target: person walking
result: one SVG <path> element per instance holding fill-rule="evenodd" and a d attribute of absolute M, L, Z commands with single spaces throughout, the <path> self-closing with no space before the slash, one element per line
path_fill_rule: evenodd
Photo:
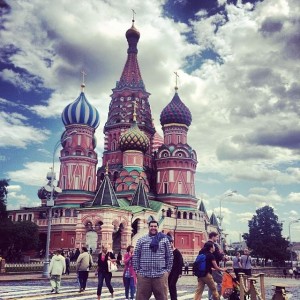
<path fill-rule="evenodd" d="M 133 262 L 133 267 L 137 274 L 137 291 L 136 300 L 149 300 L 153 292 L 155 298 L 161 300 L 168 300 L 168 276 L 173 264 L 173 253 L 170 242 L 165 234 L 158 232 L 159 225 L 157 221 L 151 220 L 148 225 L 149 233 L 138 240 L 134 251 Z"/>
<path fill-rule="evenodd" d="M 63 273 L 65 273 L 66 268 L 65 259 L 61 254 L 61 252 L 60 250 L 56 250 L 55 254 L 52 258 L 50 264 L 49 270 L 50 278 L 50 283 L 52 287 L 51 293 L 59 293 L 60 285 L 61 287 L 61 277 Z"/>
<path fill-rule="evenodd" d="M 117 266 L 120 267 L 121 265 L 122 259 L 122 255 L 120 251 L 117 256 Z"/>
<path fill-rule="evenodd" d="M 209 289 L 212 293 L 212 296 L 214 300 L 220 300 L 220 296 L 212 276 L 212 268 L 219 271 L 226 271 L 226 269 L 221 268 L 217 265 L 216 260 L 213 253 L 215 252 L 215 247 L 213 241 L 209 241 L 205 243 L 203 248 L 199 251 L 199 255 L 203 253 L 206 257 L 206 265 L 205 276 L 201 277 L 198 277 L 198 285 L 195 292 L 194 299 L 195 300 L 201 300 L 205 285 L 207 285 Z"/>
<path fill-rule="evenodd" d="M 129 245 L 126 250 L 127 250 L 126 254 L 124 256 L 124 266 L 123 279 L 125 290 L 125 296 L 126 300 L 128 300 L 129 298 L 129 290 L 130 292 L 130 298 L 132 300 L 134 299 L 136 284 L 137 281 L 136 274 L 133 268 L 133 263 L 132 263 L 134 247 L 130 245 Z"/>
<path fill-rule="evenodd" d="M 189 274 L 189 263 L 186 261 L 185 260 L 184 267 L 184 274 L 187 275 Z"/>
<path fill-rule="evenodd" d="M 212 232 L 209 233 L 209 237 L 208 241 L 211 241 L 214 245 L 215 249 L 214 254 L 213 252 L 216 262 L 217 265 L 220 266 L 220 262 L 222 261 L 224 257 L 224 253 L 221 253 L 220 247 L 217 242 L 219 238 L 219 236 L 217 232 L 212 231 Z M 215 269 L 212 272 L 212 276 L 217 286 L 217 289 L 219 294 L 221 293 L 222 279 L 222 273 L 219 271 Z M 213 299 L 212 298 L 212 292 L 210 289 L 208 292 L 208 296 L 209 300 Z"/>
<path fill-rule="evenodd" d="M 76 263 L 78 256 L 79 258 L 80 252 L 79 247 L 78 249 L 77 247 L 73 256 L 73 259 Z"/>
<path fill-rule="evenodd" d="M 96 272 L 97 277 L 98 275 L 97 299 L 100 300 L 101 298 L 102 289 L 104 280 L 108 289 L 111 294 L 111 297 L 113 300 L 114 296 L 114 290 L 111 284 L 112 274 L 113 273 L 109 272 L 108 265 L 109 262 L 114 263 L 116 262 L 115 256 L 112 252 L 108 252 L 108 247 L 104 245 L 102 245 L 101 252 L 98 256 L 98 264 Z"/>
<path fill-rule="evenodd" d="M 244 253 L 241 257 L 241 260 L 242 272 L 249 277 L 250 275 L 251 277 L 252 272 L 251 267 L 252 269 L 251 261 L 252 259 L 250 255 L 250 251 L 246 248 L 244 249 Z"/>
<path fill-rule="evenodd" d="M 70 258 L 68 253 L 65 259 L 66 265 L 66 270 L 65 274 L 68 275 L 70 274 Z"/>
<path fill-rule="evenodd" d="M 82 251 L 80 255 L 78 257 L 76 263 L 76 270 L 78 274 L 78 279 L 80 287 L 79 292 L 84 292 L 86 288 L 87 278 L 88 280 L 89 271 L 93 263 L 92 257 L 91 256 L 88 251 L 87 247 L 82 247 Z"/>
<path fill-rule="evenodd" d="M 235 275 L 237 279 L 238 281 L 239 279 L 239 275 L 238 275 L 241 271 L 242 273 L 241 257 L 239 256 L 241 256 L 239 252 L 236 252 L 236 254 L 232 261 L 233 261 L 233 267 Z"/>
<path fill-rule="evenodd" d="M 183 258 L 181 253 L 174 245 L 174 241 L 172 237 L 172 236 L 167 234 L 169 237 L 169 241 L 170 241 L 173 252 L 173 263 L 171 271 L 168 278 L 168 284 L 170 296 L 171 300 L 177 300 L 177 289 L 176 285 L 179 278 L 182 274 L 183 262 Z"/>

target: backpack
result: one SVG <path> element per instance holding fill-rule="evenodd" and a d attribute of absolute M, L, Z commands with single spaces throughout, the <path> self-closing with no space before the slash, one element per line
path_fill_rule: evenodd
<path fill-rule="evenodd" d="M 207 274 L 206 265 L 206 255 L 204 254 L 199 254 L 196 258 L 195 262 L 193 264 L 193 275 L 194 275 L 198 277 L 203 277 Z"/>

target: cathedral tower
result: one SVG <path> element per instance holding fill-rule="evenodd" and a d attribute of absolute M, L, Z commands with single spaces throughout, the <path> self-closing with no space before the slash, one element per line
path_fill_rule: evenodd
<path fill-rule="evenodd" d="M 191 112 L 179 98 L 177 85 L 175 88 L 175 94 L 172 100 L 163 110 L 161 114 L 160 119 L 164 135 L 164 144 L 158 149 L 156 161 L 157 171 L 157 182 L 156 186 L 158 197 L 161 201 L 177 206 L 190 207 L 196 208 L 196 203 L 194 178 L 197 164 L 197 159 L 196 152 L 187 144 L 187 133 L 192 120 Z"/>
<path fill-rule="evenodd" d="M 100 121 L 99 113 L 88 101 L 85 96 L 84 90 L 85 84 L 81 85 L 82 90 L 78 98 L 72 103 L 66 106 L 62 113 L 62 120 L 65 126 L 65 131 L 62 135 L 61 139 L 63 148 L 61 152 L 60 160 L 61 164 L 59 179 L 59 185 L 63 192 L 58 198 L 57 204 L 70 204 L 81 203 L 85 200 L 89 200 L 93 197 L 96 187 L 96 167 L 98 162 L 97 155 L 95 151 L 96 141 L 94 134 L 96 129 L 99 125 Z"/>
<path fill-rule="evenodd" d="M 155 182 L 151 177 L 153 166 L 153 161 L 151 156 L 152 142 L 155 129 L 152 123 L 152 117 L 151 110 L 148 99 L 150 94 L 146 90 L 142 78 L 137 58 L 137 46 L 140 36 L 139 31 L 135 28 L 133 19 L 131 28 L 126 31 L 126 38 L 128 43 L 127 58 L 122 74 L 113 91 L 109 108 L 108 118 L 104 128 L 105 139 L 102 165 L 97 174 L 98 180 L 97 187 L 104 178 L 105 166 L 108 162 L 110 171 L 110 178 L 116 190 L 119 190 L 118 186 L 121 184 L 124 188 L 123 180 L 119 178 L 122 175 L 126 177 L 127 173 L 135 170 L 130 170 L 123 165 L 124 160 L 123 156 L 129 157 L 128 154 L 121 149 L 119 141 L 121 136 L 132 126 L 132 114 L 134 102 L 137 104 L 136 119 L 139 129 L 146 137 L 150 144 L 146 151 L 143 151 L 141 156 L 144 175 L 152 185 L 155 190 Z M 130 180 L 125 188 L 132 190 L 133 186 L 130 187 Z M 139 169 L 133 179 L 140 175 Z"/>

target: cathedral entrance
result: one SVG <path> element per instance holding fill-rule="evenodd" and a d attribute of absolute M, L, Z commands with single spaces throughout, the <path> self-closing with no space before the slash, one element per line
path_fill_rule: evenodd
<path fill-rule="evenodd" d="M 123 224 L 121 223 L 118 228 L 116 225 L 112 234 L 112 238 L 113 242 L 112 249 L 114 253 L 119 253 L 121 250 L 121 244 L 122 232 L 124 228 Z"/>
<path fill-rule="evenodd" d="M 98 235 L 95 231 L 88 231 L 86 234 L 86 245 L 89 251 L 91 248 L 93 252 L 95 251 L 97 247 Z"/>

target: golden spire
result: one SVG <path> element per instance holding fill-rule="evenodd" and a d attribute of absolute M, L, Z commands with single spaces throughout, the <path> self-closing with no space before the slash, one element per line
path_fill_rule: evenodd
<path fill-rule="evenodd" d="M 175 85 L 175 90 L 177 93 L 178 88 L 177 83 L 177 81 L 179 77 L 178 72 L 174 72 L 175 76 L 176 76 L 175 79 L 176 84 Z"/>
<path fill-rule="evenodd" d="M 109 168 L 108 165 L 108 161 L 106 164 L 105 171 L 105 175 L 108 175 Z"/>
<path fill-rule="evenodd" d="M 84 72 L 86 71 L 82 70 L 81 72 L 82 76 L 82 81 L 81 88 L 82 92 L 84 92 L 85 84 L 85 76 L 88 74 Z"/>
<path fill-rule="evenodd" d="M 137 102 L 135 101 L 133 101 L 133 122 L 136 122 L 138 120 L 136 119 L 137 115 L 136 110 L 137 106 Z"/>

